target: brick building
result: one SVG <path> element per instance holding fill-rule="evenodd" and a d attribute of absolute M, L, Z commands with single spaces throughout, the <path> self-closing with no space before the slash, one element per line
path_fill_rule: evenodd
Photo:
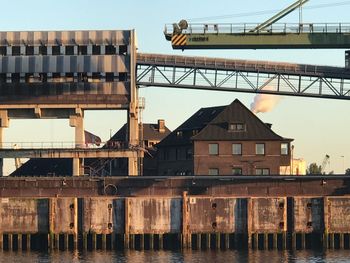
<path fill-rule="evenodd" d="M 242 175 L 278 175 L 280 172 L 280 167 L 289 166 L 291 158 L 290 151 L 290 144 L 292 139 L 283 138 L 272 131 L 271 125 L 264 123 L 237 99 L 228 106 L 223 106 L 206 108 L 202 108 L 193 115 L 157 145 L 158 149 L 158 175 Z"/>

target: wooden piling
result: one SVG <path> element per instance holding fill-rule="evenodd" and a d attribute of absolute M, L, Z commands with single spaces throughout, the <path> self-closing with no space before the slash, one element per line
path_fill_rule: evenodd
<path fill-rule="evenodd" d="M 4 250 L 3 249 L 3 235 L 4 234 L 0 233 L 0 251 Z"/>
<path fill-rule="evenodd" d="M 330 249 L 334 249 L 335 248 L 334 243 L 335 245 L 334 238 L 334 233 L 330 233 L 329 236 L 329 247 Z"/>
<path fill-rule="evenodd" d="M 31 250 L 31 234 L 26 234 L 26 250 L 29 251 Z"/>
<path fill-rule="evenodd" d="M 86 250 L 87 250 L 88 246 L 88 242 L 87 233 L 83 233 L 82 235 L 83 241 L 83 249 Z"/>
<path fill-rule="evenodd" d="M 163 234 L 159 234 L 158 237 L 158 245 L 159 249 L 163 249 Z"/>
<path fill-rule="evenodd" d="M 125 209 L 125 221 L 124 238 L 124 248 L 126 249 L 130 248 L 130 235 L 129 231 L 130 229 L 129 225 L 130 221 L 129 208 L 129 199 L 127 198 L 125 198 L 125 203 L 124 201 Z"/>
<path fill-rule="evenodd" d="M 263 234 L 264 240 L 264 250 L 268 250 L 269 249 L 268 234 L 269 233 L 265 233 Z"/>
<path fill-rule="evenodd" d="M 154 248 L 154 234 L 150 234 L 149 237 L 149 249 L 153 250 Z"/>
<path fill-rule="evenodd" d="M 22 234 L 18 234 L 17 237 L 17 244 L 18 250 L 22 250 Z"/>
<path fill-rule="evenodd" d="M 254 243 L 254 247 L 252 248 L 256 249 L 259 249 L 259 235 L 260 234 L 256 233 L 251 234 L 253 235 Z"/>
<path fill-rule="evenodd" d="M 277 249 L 278 247 L 278 234 L 277 233 L 273 233 L 273 249 Z"/>
<path fill-rule="evenodd" d="M 140 246 L 139 244 L 140 250 L 144 250 L 144 243 L 145 239 L 144 238 L 144 234 L 141 234 L 139 235 L 140 237 L 139 241 L 140 239 Z"/>
<path fill-rule="evenodd" d="M 344 249 L 344 235 L 345 234 L 341 233 L 339 235 L 339 247 L 340 249 Z"/>
<path fill-rule="evenodd" d="M 306 242 L 305 233 L 301 233 L 301 249 L 303 249 L 303 251 L 306 247 Z"/>
<path fill-rule="evenodd" d="M 13 234 L 8 234 L 8 247 L 9 251 L 12 251 L 13 249 Z"/>
<path fill-rule="evenodd" d="M 92 233 L 91 236 L 92 234 L 92 250 L 96 250 L 97 248 L 97 238 L 96 233 Z"/>
<path fill-rule="evenodd" d="M 230 247 L 230 235 L 226 233 L 224 234 L 225 240 L 225 249 L 229 249 Z"/>
<path fill-rule="evenodd" d="M 215 235 L 215 239 L 216 243 L 215 245 L 216 249 L 220 249 L 221 247 L 221 237 L 220 233 L 216 233 Z"/>
<path fill-rule="evenodd" d="M 296 250 L 296 243 L 297 241 L 296 238 L 297 240 L 296 235 L 297 235 L 294 231 L 291 236 L 291 248 L 294 250 Z"/>
<path fill-rule="evenodd" d="M 68 250 L 69 248 L 69 235 L 68 234 L 64 234 L 64 243 L 63 241 L 64 245 L 63 243 L 64 247 L 64 250 Z"/>
<path fill-rule="evenodd" d="M 282 234 L 282 248 L 283 250 L 287 249 L 287 234 L 288 233 L 284 232 Z"/>
<path fill-rule="evenodd" d="M 54 247 L 54 248 L 59 250 L 60 249 L 60 245 L 59 242 L 60 244 L 59 239 L 60 235 L 59 234 L 55 234 L 54 237 L 55 242 Z"/>
<path fill-rule="evenodd" d="M 183 192 L 182 201 L 182 247 L 185 248 L 189 248 L 190 246 L 190 234 L 188 230 L 189 213 L 188 208 L 188 195 L 187 197 L 188 192 L 186 191 Z"/>

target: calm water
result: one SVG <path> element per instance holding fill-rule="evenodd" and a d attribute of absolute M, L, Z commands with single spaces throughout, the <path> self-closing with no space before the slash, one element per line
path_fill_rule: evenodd
<path fill-rule="evenodd" d="M 106 251 L 88 252 L 54 252 L 50 253 L 30 252 L 0 252 L 0 263 L 17 262 L 55 262 L 59 263 L 72 262 L 81 262 L 85 263 L 94 262 L 128 262 L 132 263 L 145 262 L 150 262 L 154 263 L 163 262 L 222 262 L 226 263 L 231 262 L 254 262 L 258 263 L 293 262 L 350 262 L 350 250 L 337 250 L 324 252 L 320 251 L 301 251 L 291 252 L 285 251 L 281 252 L 271 251 L 220 251 L 188 251 L 137 251 L 115 252 Z"/>

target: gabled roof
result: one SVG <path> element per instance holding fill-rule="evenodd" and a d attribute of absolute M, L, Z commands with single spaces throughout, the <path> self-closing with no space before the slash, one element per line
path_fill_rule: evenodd
<path fill-rule="evenodd" d="M 253 140 L 256 141 L 270 141 L 275 140 L 280 141 L 284 140 L 291 141 L 291 139 L 285 139 L 274 132 L 253 113 L 237 99 L 229 105 L 225 106 L 202 108 L 200 109 L 162 141 L 157 145 L 161 147 L 166 146 L 185 145 L 190 143 L 191 140 L 218 141 L 223 141 L 227 140 L 232 141 L 236 140 L 241 141 Z M 229 131 L 228 126 L 233 123 L 241 123 L 246 125 L 246 131 L 242 132 L 237 132 Z M 192 131 L 197 131 L 197 134 Z"/>
<path fill-rule="evenodd" d="M 190 143 L 190 141 L 193 135 L 193 130 L 197 130 L 199 132 L 215 118 L 224 110 L 226 106 L 217 106 L 219 107 L 214 107 L 202 108 L 200 109 L 182 124 L 175 130 L 171 133 L 156 146 L 162 146 L 181 145 Z M 181 136 L 177 136 L 178 132 L 180 132 L 183 134 Z"/>
<path fill-rule="evenodd" d="M 164 133 L 160 133 L 158 129 L 158 124 L 143 123 L 143 139 L 146 140 L 156 140 L 160 141 L 165 137 L 172 132 L 166 127 L 165 126 L 165 131 Z M 112 136 L 110 140 L 113 141 L 125 141 L 126 136 L 127 124 L 124 124 L 117 132 L 116 134 Z"/>
<path fill-rule="evenodd" d="M 191 138 L 194 140 L 243 140 L 268 141 L 275 140 L 279 141 L 284 140 L 290 140 L 282 137 L 275 133 L 268 125 L 263 122 L 253 113 L 237 99 L 236 99 L 221 112 L 207 125 L 196 135 Z M 234 123 L 241 123 L 246 125 L 246 131 L 241 132 L 237 132 L 229 131 L 229 125 Z"/>

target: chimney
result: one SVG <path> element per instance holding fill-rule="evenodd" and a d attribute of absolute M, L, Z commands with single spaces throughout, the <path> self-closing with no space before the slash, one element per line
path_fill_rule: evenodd
<path fill-rule="evenodd" d="M 158 129 L 159 133 L 165 133 L 165 120 L 161 119 L 159 119 L 158 122 Z"/>
<path fill-rule="evenodd" d="M 265 124 L 270 130 L 272 128 L 272 124 L 270 123 L 265 123 Z"/>

